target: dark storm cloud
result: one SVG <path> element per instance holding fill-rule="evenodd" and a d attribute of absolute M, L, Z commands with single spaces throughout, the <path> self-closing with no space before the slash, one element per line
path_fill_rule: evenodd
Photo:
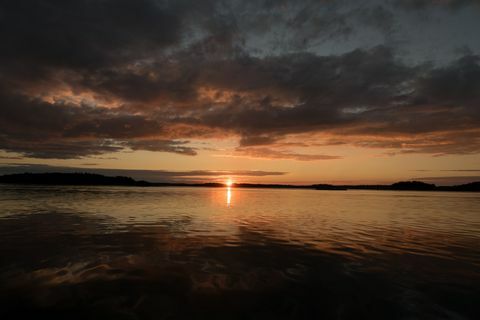
<path fill-rule="evenodd" d="M 63 140 L 65 139 L 47 140 L 37 139 L 33 137 L 31 138 L 13 139 L 8 137 L 6 138 L 0 136 L 0 144 L 3 150 L 10 152 L 19 153 L 27 157 L 37 158 L 68 159 L 76 159 L 94 155 L 100 155 L 106 153 L 118 152 L 124 149 L 112 141 L 106 140 Z"/>
<path fill-rule="evenodd" d="M 480 116 L 478 112 L 478 105 L 480 101 L 480 56 L 468 54 L 462 57 L 449 66 L 435 69 L 426 75 L 421 77 L 418 82 L 418 91 L 416 99 L 421 103 L 428 103 L 437 105 L 458 106 L 463 106 L 467 108 L 472 108 L 472 115 Z"/>
<path fill-rule="evenodd" d="M 137 141 L 130 141 L 126 144 L 130 149 L 135 150 L 160 151 L 158 152 L 169 152 L 193 156 L 197 154 L 194 148 L 189 147 L 184 145 L 190 142 L 188 141 L 180 141 L 158 140 L 141 140 Z"/>
<path fill-rule="evenodd" d="M 154 49 L 159 46 L 169 45 L 180 40 L 181 21 L 176 15 L 158 1 L 140 0 L 133 1 L 123 0 L 103 0 L 99 1 L 87 0 L 69 1 L 41 0 L 39 1 L 3 1 L 1 5 L 0 33 L 4 47 L 0 54 L 1 58 L 20 63 L 26 62 L 37 63 L 41 66 L 54 66 L 85 69 L 90 68 L 102 68 L 117 63 L 134 55 L 146 55 L 142 51 Z"/>
<path fill-rule="evenodd" d="M 259 134 L 277 131 L 283 133 L 303 132 L 324 127 L 344 125 L 356 119 L 355 114 L 343 111 L 360 106 L 368 106 L 368 108 L 383 107 L 402 95 L 402 85 L 414 75 L 416 70 L 397 63 L 390 49 L 383 47 L 378 47 L 368 51 L 356 50 L 344 55 L 322 57 L 310 54 L 296 54 L 260 59 L 251 58 L 228 62 L 217 69 L 210 69 L 203 82 L 218 87 L 239 92 L 228 104 L 208 111 L 201 110 L 200 120 L 212 126 L 219 126 L 227 128 L 235 128 L 248 134 Z"/>
<path fill-rule="evenodd" d="M 17 94 L 0 89 L 0 119 L 1 129 L 0 133 L 13 137 L 31 137 L 44 138 L 64 136 L 74 138 L 92 136 L 103 138 L 144 136 L 150 134 L 158 133 L 161 129 L 157 122 L 138 115 L 131 114 L 116 110 L 82 104 L 77 104 L 60 101 L 52 102 L 28 96 L 24 94 Z"/>
<path fill-rule="evenodd" d="M 114 109 L 59 103 L 52 103 L 19 95 L 10 95 L 0 92 L 0 102 L 2 106 L 0 110 L 0 144 L 5 151 L 18 152 L 30 157 L 68 159 L 121 151 L 125 149 L 171 152 L 189 155 L 196 155 L 194 149 L 184 145 L 189 141 L 143 139 L 136 139 L 161 134 L 162 130 L 161 125 L 156 121 L 148 119 L 142 116 L 130 114 Z"/>
<path fill-rule="evenodd" d="M 479 4 L 479 0 L 395 0 L 394 3 L 399 6 L 410 9 L 427 9 L 433 7 L 431 6 L 445 7 L 453 9 L 457 9 L 466 5 Z"/>
<path fill-rule="evenodd" d="M 0 34 L 4 46 L 0 53 L 0 149 L 38 158 L 79 158 L 120 151 L 143 150 L 174 153 L 194 156 L 199 150 L 188 143 L 194 139 L 235 137 L 239 139 L 239 148 L 234 152 L 248 156 L 303 160 L 335 159 L 332 155 L 301 153 L 286 149 L 286 141 L 298 134 L 323 134 L 326 138 L 315 145 L 349 144 L 363 147 L 393 149 L 394 153 L 466 154 L 480 152 L 480 72 L 479 57 L 475 52 L 467 51 L 455 61 L 440 65 L 429 63 L 407 63 L 393 38 L 401 21 L 394 8 L 426 9 L 438 5 L 454 8 L 474 1 L 407 1 L 403 2 L 305 1 L 181 1 L 140 0 L 64 1 L 38 1 L 5 1 L 0 4 Z M 321 44 L 330 41 L 341 44 L 350 39 L 355 47 L 324 54 Z M 373 31 L 382 34 L 385 44 L 359 46 L 358 40 Z"/>
<path fill-rule="evenodd" d="M 203 82 L 215 87 L 238 92 L 229 102 L 207 110 L 201 109 L 194 115 L 192 122 L 237 131 L 242 137 L 240 142 L 242 146 L 273 143 L 287 134 L 322 131 L 345 136 L 346 141 L 354 142 L 351 136 L 366 137 L 356 145 L 391 148 L 403 148 L 402 152 L 449 153 L 474 153 L 479 151 L 479 131 L 480 119 L 478 109 L 480 94 L 480 69 L 477 56 L 464 56 L 447 66 L 439 68 L 427 65 L 408 66 L 399 61 L 388 48 L 380 47 L 368 51 L 358 50 L 339 56 L 320 57 L 313 55 L 294 55 L 229 62 L 221 68 L 210 71 Z M 378 136 L 391 137 L 391 141 L 378 141 Z M 229 81 L 229 71 L 233 80 Z M 239 74 L 233 79 L 233 73 Z M 241 68 L 244 72 L 236 73 Z"/>

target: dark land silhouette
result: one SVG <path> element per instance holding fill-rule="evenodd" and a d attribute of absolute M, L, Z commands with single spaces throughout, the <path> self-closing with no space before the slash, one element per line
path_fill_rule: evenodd
<path fill-rule="evenodd" d="M 151 185 L 144 181 L 137 181 L 129 177 L 119 176 L 113 177 L 96 174 L 84 173 L 25 173 L 21 174 L 12 174 L 0 176 L 0 183 L 15 184 L 33 184 L 56 185 L 101 185 L 136 186 Z"/>
<path fill-rule="evenodd" d="M 23 173 L 19 174 L 12 174 L 0 176 L 0 183 L 6 184 L 59 185 L 78 185 L 101 186 L 127 186 L 160 187 L 177 186 L 184 187 L 226 187 L 221 183 L 186 183 L 164 182 L 158 183 L 134 180 L 132 177 L 116 176 L 114 177 L 88 173 Z M 423 191 L 455 191 L 476 192 L 480 191 L 480 181 L 466 184 L 451 186 L 436 186 L 436 185 L 418 181 L 402 181 L 387 185 L 340 185 L 322 184 L 304 185 L 270 184 L 236 183 L 233 187 L 242 188 L 278 188 L 301 189 L 332 190 L 347 190 L 351 189 L 372 190 L 400 190 Z"/>

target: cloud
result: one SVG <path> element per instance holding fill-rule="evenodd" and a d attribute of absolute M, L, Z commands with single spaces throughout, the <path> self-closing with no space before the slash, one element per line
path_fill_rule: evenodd
<path fill-rule="evenodd" d="M 480 152 L 480 70 L 479 57 L 474 51 L 464 52 L 457 60 L 442 64 L 406 61 L 395 43 L 359 45 L 358 40 L 374 31 L 388 37 L 395 33 L 399 22 L 392 6 L 373 1 L 363 4 L 350 1 L 202 1 L 120 0 L 62 2 L 46 0 L 25 3 L 3 2 L 0 6 L 0 34 L 6 46 L 0 54 L 0 149 L 30 157 L 63 159 L 93 157 L 108 153 L 143 150 L 193 156 L 201 150 L 191 146 L 199 140 L 214 138 L 239 140 L 237 155 L 306 161 L 339 158 L 331 155 L 300 153 L 285 149 L 282 145 L 305 134 L 322 135 L 326 141 L 317 141 L 316 148 L 330 143 L 384 149 L 392 154 L 425 153 L 434 155 L 457 154 L 474 154 Z M 403 8 L 424 8 L 438 3 L 434 1 L 403 1 Z M 333 40 L 343 49 L 332 53 L 320 45 Z M 461 6 L 469 1 L 441 1 L 448 7 Z"/>
<path fill-rule="evenodd" d="M 269 148 L 259 147 L 238 147 L 235 151 L 231 156 L 237 156 L 254 158 L 273 159 L 293 160 L 304 161 L 326 160 L 341 159 L 341 157 L 337 156 L 318 154 L 307 154 L 288 151 L 282 150 L 277 150 Z"/>
<path fill-rule="evenodd" d="M 413 9 L 415 10 L 422 9 L 426 9 L 430 7 L 435 6 L 445 7 L 451 9 L 457 9 L 464 6 L 478 4 L 478 0 L 396 0 L 394 3 L 398 6 L 409 9 Z"/>
<path fill-rule="evenodd" d="M 0 54 L 0 58 L 19 63 L 26 61 L 44 67 L 64 67 L 76 69 L 104 68 L 127 60 L 134 56 L 141 57 L 145 51 L 170 45 L 178 41 L 180 37 L 181 22 L 172 10 L 161 6 L 160 2 L 145 0 L 132 1 L 124 0 L 116 1 L 112 0 L 98 1 L 81 0 L 77 1 L 62 1 L 44 0 L 25 3 L 6 2 L 0 5 L 3 13 L 0 22 L 1 37 L 8 45 Z M 130 51 L 132 47 L 143 50 L 135 52 Z"/>
<path fill-rule="evenodd" d="M 50 159 L 77 159 L 89 156 L 122 151 L 124 149 L 114 142 L 107 140 L 96 140 L 92 141 L 88 140 L 68 141 L 69 140 L 42 141 L 34 138 L 30 139 L 21 139 L 23 140 L 3 138 L 0 135 L 0 145 L 4 151 L 10 152 L 19 153 L 27 157 Z"/>
<path fill-rule="evenodd" d="M 287 136 L 310 132 L 325 132 L 337 138 L 343 136 L 346 141 L 363 147 L 403 148 L 398 152 L 451 153 L 474 153 L 479 151 L 479 134 L 477 129 L 480 121 L 476 107 L 479 101 L 480 69 L 477 56 L 465 56 L 448 66 L 440 68 L 421 66 L 408 67 L 397 60 L 389 48 L 379 47 L 368 51 L 356 50 L 343 55 L 322 57 L 309 54 L 300 54 L 263 58 L 246 58 L 224 61 L 216 68 L 208 62 L 192 67 L 197 69 L 198 79 L 191 87 L 198 86 L 196 93 L 182 101 L 170 100 L 171 105 L 165 108 L 125 101 L 123 106 L 114 108 L 61 101 L 47 101 L 24 94 L 16 94 L 3 90 L 0 95 L 3 106 L 0 111 L 2 149 L 36 157 L 48 157 L 73 158 L 123 150 L 122 146 L 137 150 L 172 152 L 194 156 L 197 151 L 181 145 L 183 140 L 175 139 L 204 138 L 215 136 L 240 136 L 240 146 L 272 145 Z M 30 146 L 29 142 L 42 139 L 43 142 Z M 61 146 L 72 151 L 60 152 Z"/>
<path fill-rule="evenodd" d="M 193 156 L 197 154 L 194 148 L 186 146 L 184 145 L 190 142 L 188 141 L 179 141 L 157 140 L 139 140 L 135 141 L 130 141 L 125 144 L 133 150 L 143 150 L 161 152 L 169 152 Z"/>

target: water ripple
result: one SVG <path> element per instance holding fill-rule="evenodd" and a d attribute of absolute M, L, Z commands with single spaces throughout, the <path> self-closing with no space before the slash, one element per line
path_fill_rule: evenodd
<path fill-rule="evenodd" d="M 264 318 L 324 318 L 347 319 L 361 318 L 394 319 L 418 318 L 433 319 L 476 319 L 479 314 L 480 296 L 480 198 L 477 194 L 461 193 L 342 191 L 231 189 L 229 196 L 224 189 L 180 188 L 21 187 L 0 186 L 0 239 L 0 299 L 6 307 L 0 314 L 5 318 L 44 312 L 62 318 L 67 307 L 70 316 L 81 318 L 104 313 L 106 317 L 147 318 L 151 315 L 174 315 L 178 318 L 243 318 L 246 314 Z"/>

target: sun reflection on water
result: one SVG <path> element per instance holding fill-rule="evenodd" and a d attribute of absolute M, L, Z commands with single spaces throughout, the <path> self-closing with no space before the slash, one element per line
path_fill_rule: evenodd
<path fill-rule="evenodd" d="M 228 207 L 230 207 L 232 198 L 232 189 L 231 191 L 232 187 L 230 186 L 227 187 L 226 198 L 226 203 Z"/>

